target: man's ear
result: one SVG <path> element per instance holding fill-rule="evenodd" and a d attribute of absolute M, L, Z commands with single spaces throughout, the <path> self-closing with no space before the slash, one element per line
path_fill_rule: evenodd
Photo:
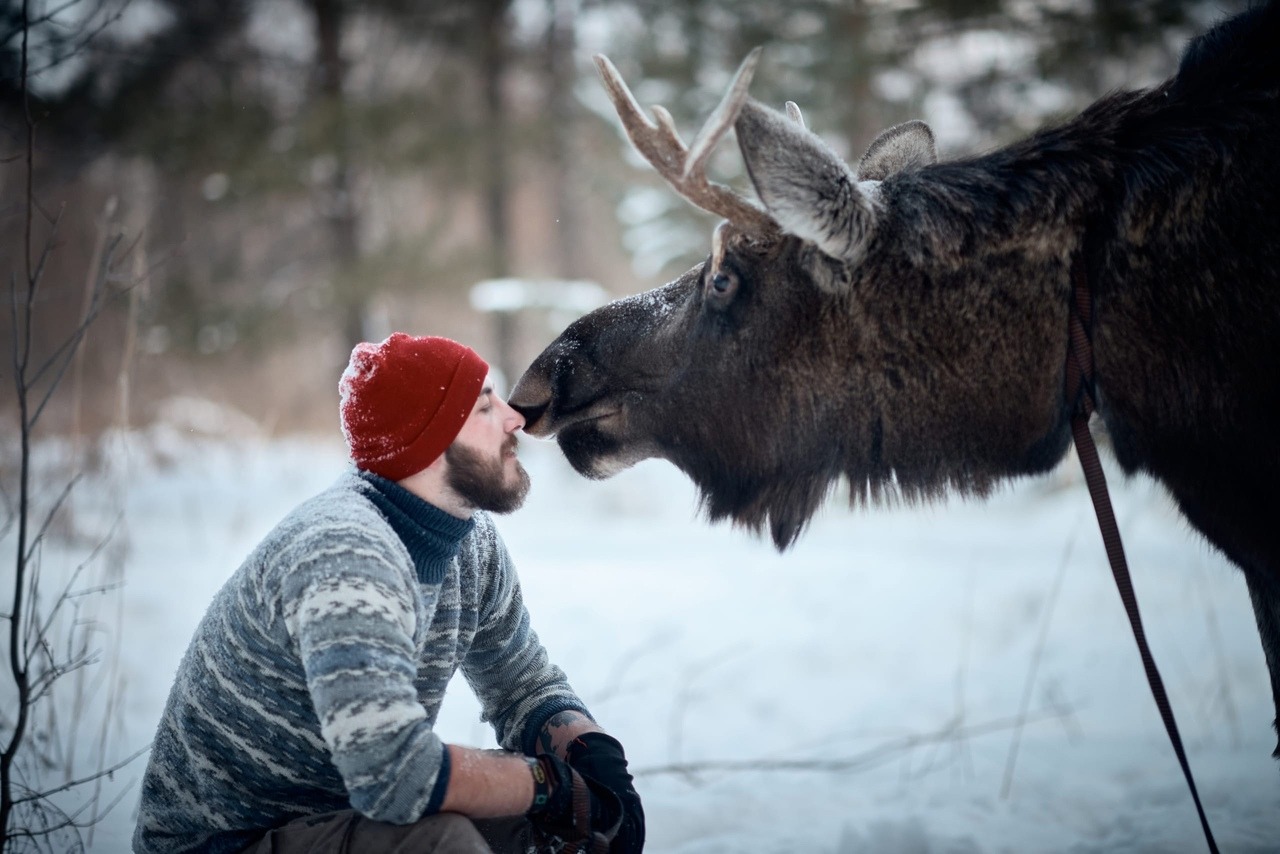
<path fill-rule="evenodd" d="M 933 132 L 924 121 L 912 120 L 890 128 L 879 135 L 870 145 L 860 161 L 856 171 L 858 179 L 882 181 L 891 175 L 905 170 L 920 168 L 937 162 L 936 146 Z"/>
<path fill-rule="evenodd" d="M 859 261 L 877 221 L 873 186 L 860 186 L 857 178 L 844 162 L 816 135 L 805 129 L 802 124 L 749 98 L 744 104 L 735 123 L 735 129 L 741 151 L 756 192 L 770 214 L 784 231 L 812 242 L 827 255 L 847 263 Z"/>

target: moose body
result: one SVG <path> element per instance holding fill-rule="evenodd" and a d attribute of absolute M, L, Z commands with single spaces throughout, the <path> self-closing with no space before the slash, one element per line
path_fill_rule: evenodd
<path fill-rule="evenodd" d="M 852 169 L 808 130 L 792 104 L 786 116 L 747 97 L 753 55 L 698 138 L 687 150 L 660 107 L 650 124 L 606 60 L 597 60 L 633 143 L 691 202 L 728 219 L 715 230 L 710 258 L 667 285 L 602 307 L 573 323 L 527 368 L 510 397 L 533 435 L 555 435 L 568 460 L 586 477 L 605 477 L 645 457 L 668 458 L 695 481 L 709 517 L 769 531 L 780 549 L 792 544 L 839 477 L 847 478 L 854 500 L 926 499 L 954 492 L 984 495 L 1003 479 L 1049 471 L 1068 452 L 1074 400 L 1065 391 L 1069 315 L 1076 275 L 1087 283 L 1094 368 L 1092 397 L 1121 467 L 1163 481 L 1190 523 L 1244 571 L 1280 707 L 1280 225 L 1280 5 L 1273 1 L 1220 24 L 1188 45 L 1176 75 L 1153 89 L 1109 95 L 1066 123 L 984 156 L 938 163 L 928 127 L 916 121 L 886 131 Z M 702 169 L 710 150 L 731 125 L 761 206 L 705 179 Z"/>

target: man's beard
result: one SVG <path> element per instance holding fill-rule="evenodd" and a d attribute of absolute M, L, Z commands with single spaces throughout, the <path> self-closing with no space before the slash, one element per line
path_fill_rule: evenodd
<path fill-rule="evenodd" d="M 509 513 L 521 507 L 530 487 L 529 476 L 521 464 L 516 460 L 516 481 L 507 484 L 504 464 L 506 451 L 516 448 L 517 439 L 512 435 L 504 444 L 500 453 L 495 457 L 486 457 L 474 449 L 455 442 L 445 452 L 445 458 L 448 463 L 447 485 L 472 507 L 497 513 Z"/>

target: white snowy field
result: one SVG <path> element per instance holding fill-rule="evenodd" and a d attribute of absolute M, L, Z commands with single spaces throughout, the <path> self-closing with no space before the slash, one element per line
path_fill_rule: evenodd
<path fill-rule="evenodd" d="M 521 453 L 535 485 L 525 508 L 498 523 L 521 573 L 534 627 L 602 724 L 625 743 L 647 811 L 649 852 L 1188 852 L 1205 850 L 1193 807 L 1156 712 L 1104 557 L 1086 491 L 1072 470 L 1012 486 L 988 502 L 852 511 L 834 500 L 792 551 L 782 555 L 744 531 L 700 520 L 690 482 L 667 463 L 649 462 L 603 483 L 574 475 L 552 444 L 525 440 Z M 121 666 L 127 681 L 120 749 L 149 742 L 179 659 L 207 602 L 252 546 L 292 505 L 330 483 L 346 464 L 340 442 L 192 437 L 162 428 L 133 438 L 123 468 L 128 554 L 123 602 Z M 1109 468 L 1114 500 L 1152 647 L 1168 688 L 1209 816 L 1223 852 L 1280 851 L 1280 769 L 1272 759 L 1270 684 L 1242 577 L 1186 527 L 1162 491 L 1146 479 L 1126 483 Z M 111 783 L 132 790 L 94 831 L 90 852 L 126 852 L 133 823 L 140 761 Z M 459 679 L 437 726 L 445 740 L 492 746 L 466 685 Z"/>

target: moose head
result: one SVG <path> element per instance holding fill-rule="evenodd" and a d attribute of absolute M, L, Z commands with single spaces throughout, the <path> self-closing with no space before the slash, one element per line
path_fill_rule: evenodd
<path fill-rule="evenodd" d="M 792 543 L 838 478 L 846 476 L 856 499 L 929 497 L 951 488 L 982 495 L 1002 476 L 1049 469 L 1069 445 L 1063 387 L 1069 268 L 1092 191 L 1065 174 L 1045 191 L 998 199 L 997 183 L 1041 167 L 1034 152 L 1008 154 L 996 168 L 938 167 L 933 135 L 923 122 L 911 121 L 882 133 L 852 170 L 805 123 L 791 102 L 784 116 L 747 96 L 759 49 L 744 60 L 727 92 L 691 145 L 684 146 L 666 110 L 656 106 L 649 122 L 606 57 L 595 61 L 634 147 L 690 202 L 725 219 L 713 232 L 709 259 L 663 287 L 601 308 L 572 324 L 529 368 L 511 394 L 532 435 L 554 434 L 571 464 L 586 477 L 604 478 L 646 457 L 667 458 L 694 479 L 711 519 L 729 518 L 752 529 L 768 528 L 780 549 Z M 763 207 L 706 178 L 706 159 L 731 126 Z"/>

